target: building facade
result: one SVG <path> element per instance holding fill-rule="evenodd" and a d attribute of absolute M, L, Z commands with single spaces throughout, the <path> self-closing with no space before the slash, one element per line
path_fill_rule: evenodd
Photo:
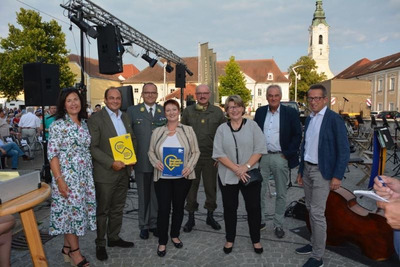
<path fill-rule="evenodd" d="M 400 53 L 391 55 L 371 61 L 367 58 L 361 59 L 337 75 L 334 79 L 356 79 L 369 81 L 372 101 L 371 108 L 372 111 L 400 111 Z"/>
<path fill-rule="evenodd" d="M 316 9 L 313 16 L 312 22 L 309 28 L 309 35 L 308 56 L 316 61 L 317 69 L 317 73 L 325 73 L 328 79 L 334 78 L 334 76 L 330 69 L 329 64 L 329 44 L 328 40 L 329 34 L 329 26 L 326 21 L 325 13 L 322 7 L 322 0 L 316 0 Z"/>

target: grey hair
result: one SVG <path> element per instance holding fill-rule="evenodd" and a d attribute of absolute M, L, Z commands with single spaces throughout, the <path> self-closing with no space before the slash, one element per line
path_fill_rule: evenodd
<path fill-rule="evenodd" d="M 28 112 L 33 113 L 34 112 L 34 108 L 33 107 L 29 107 L 25 110 Z"/>
<path fill-rule="evenodd" d="M 278 89 L 281 96 L 282 96 L 282 90 L 280 86 L 276 84 L 271 84 L 273 85 L 269 85 L 267 88 L 266 93 L 268 96 L 268 91 L 272 88 L 276 88 Z"/>

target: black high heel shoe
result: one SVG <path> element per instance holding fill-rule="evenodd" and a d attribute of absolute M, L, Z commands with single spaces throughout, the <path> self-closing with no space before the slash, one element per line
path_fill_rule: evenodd
<path fill-rule="evenodd" d="M 224 253 L 226 254 L 230 254 L 231 253 L 233 248 L 233 243 L 232 246 L 228 248 L 224 246 L 223 249 Z"/>
<path fill-rule="evenodd" d="M 253 244 L 254 252 L 257 254 L 262 254 L 263 252 L 263 247 L 259 248 L 255 248 Z"/>
<path fill-rule="evenodd" d="M 80 250 L 79 247 L 78 248 L 74 250 L 70 250 L 68 254 L 70 258 L 70 262 L 71 266 L 77 267 L 81 267 L 88 266 L 89 264 L 89 263 L 86 258 L 82 255 L 83 260 L 78 263 L 75 263 L 71 256 L 71 253 L 75 252 Z"/>
<path fill-rule="evenodd" d="M 175 247 L 179 249 L 183 247 L 183 244 L 180 240 L 179 243 L 175 243 L 172 239 L 171 237 L 171 241 Z"/>
<path fill-rule="evenodd" d="M 157 251 L 157 255 L 160 257 L 164 257 L 166 254 L 166 248 L 165 246 L 165 250 L 161 251 L 159 249 L 160 245 L 158 245 Z"/>

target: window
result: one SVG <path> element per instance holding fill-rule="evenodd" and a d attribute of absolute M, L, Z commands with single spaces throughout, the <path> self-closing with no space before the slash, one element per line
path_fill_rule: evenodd
<path fill-rule="evenodd" d="M 323 36 L 321 35 L 319 35 L 319 44 L 321 44 L 322 46 L 323 42 Z"/>
<path fill-rule="evenodd" d="M 273 73 L 268 73 L 267 80 L 273 80 Z"/>
<path fill-rule="evenodd" d="M 380 79 L 378 81 L 378 86 L 377 91 L 379 92 L 383 90 L 383 81 L 384 80 Z"/>
<path fill-rule="evenodd" d="M 139 91 L 139 89 L 138 88 L 134 88 L 134 93 L 138 93 Z"/>
<path fill-rule="evenodd" d="M 378 108 L 377 109 L 378 111 L 382 111 L 383 110 L 383 106 L 382 103 L 378 103 Z"/>
<path fill-rule="evenodd" d="M 390 102 L 389 105 L 389 111 L 394 111 L 394 103 Z"/>
<path fill-rule="evenodd" d="M 175 88 L 171 89 L 170 88 L 170 93 L 173 93 L 175 90 Z"/>
<path fill-rule="evenodd" d="M 393 77 L 394 78 L 390 78 L 390 81 L 389 90 L 392 91 L 395 89 L 395 78 Z"/>
<path fill-rule="evenodd" d="M 261 107 L 262 103 L 259 103 L 257 104 L 258 108 Z"/>
<path fill-rule="evenodd" d="M 258 90 L 258 96 L 262 96 L 262 89 L 260 87 Z"/>

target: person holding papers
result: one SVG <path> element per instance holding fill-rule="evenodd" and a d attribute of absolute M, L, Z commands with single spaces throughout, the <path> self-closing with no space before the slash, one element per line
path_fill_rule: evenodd
<path fill-rule="evenodd" d="M 108 256 L 105 247 L 107 234 L 107 245 L 110 247 L 116 247 L 129 248 L 134 246 L 133 242 L 124 241 L 119 235 L 122 225 L 123 214 L 129 183 L 129 178 L 131 171 L 131 167 L 120 160 L 115 160 L 113 154 L 110 142 L 110 138 L 123 135 L 130 133 L 133 138 L 133 134 L 128 116 L 120 110 L 122 102 L 122 96 L 120 92 L 117 88 L 111 87 L 105 91 L 104 101 L 106 105 L 102 110 L 93 114 L 88 121 L 89 130 L 92 137 L 90 148 L 93 159 L 93 173 L 96 190 L 97 209 L 96 213 L 97 217 L 97 237 L 95 241 L 96 245 L 96 258 L 101 261 L 107 260 Z"/>
<path fill-rule="evenodd" d="M 176 248 L 182 248 L 183 244 L 179 238 L 180 230 L 184 214 L 184 206 L 185 200 L 191 186 L 191 182 L 195 177 L 194 169 L 200 155 L 197 139 L 192 127 L 184 125 L 179 123 L 180 108 L 177 101 L 171 99 L 164 102 L 164 109 L 167 120 L 167 124 L 161 127 L 156 128 L 152 134 L 148 153 L 150 162 L 154 167 L 154 183 L 158 204 L 158 209 L 157 226 L 159 234 L 159 238 L 157 252 L 158 256 L 163 257 L 166 253 L 166 245 L 168 241 L 169 217 L 172 203 L 172 220 L 170 234 L 171 240 Z"/>
<path fill-rule="evenodd" d="M 374 189 L 377 194 L 382 197 L 388 200 L 388 203 L 381 201 L 377 201 L 377 206 L 383 209 L 385 213 L 384 215 L 387 220 L 387 222 L 394 230 L 394 244 L 397 255 L 400 257 L 400 180 L 396 178 L 384 176 L 380 176 L 381 179 L 375 176 L 374 183 Z"/>
<path fill-rule="evenodd" d="M 263 250 L 260 240 L 261 210 L 260 192 L 261 190 L 261 179 L 250 184 L 246 185 L 246 183 L 250 177 L 247 173 L 248 171 L 259 168 L 259 161 L 262 155 L 267 153 L 265 138 L 259 126 L 252 120 L 248 120 L 242 117 L 245 113 L 245 104 L 239 95 L 232 95 L 227 98 L 225 104 L 225 109 L 230 121 L 219 126 L 216 133 L 213 145 L 213 158 L 219 161 L 218 170 L 219 184 L 221 189 L 226 233 L 226 242 L 222 250 L 227 254 L 231 253 L 234 245 L 236 235 L 237 213 L 239 202 L 239 191 L 241 192 L 245 202 L 250 235 L 255 253 L 262 254 Z"/>
<path fill-rule="evenodd" d="M 48 157 L 53 177 L 52 182 L 52 201 L 50 211 L 50 218 L 49 231 L 50 235 L 64 235 L 64 245 L 61 251 L 64 257 L 65 262 L 70 262 L 75 265 L 89 267 L 89 263 L 82 255 L 79 248 L 79 236 L 83 236 L 87 229 L 92 230 L 96 230 L 96 207 L 95 190 L 92 172 L 92 160 L 89 149 L 91 138 L 86 121 L 87 115 L 85 111 L 82 107 L 84 99 L 76 88 L 66 88 L 61 91 L 59 99 L 58 110 L 55 116 L 56 120 L 51 124 L 49 130 Z"/>

